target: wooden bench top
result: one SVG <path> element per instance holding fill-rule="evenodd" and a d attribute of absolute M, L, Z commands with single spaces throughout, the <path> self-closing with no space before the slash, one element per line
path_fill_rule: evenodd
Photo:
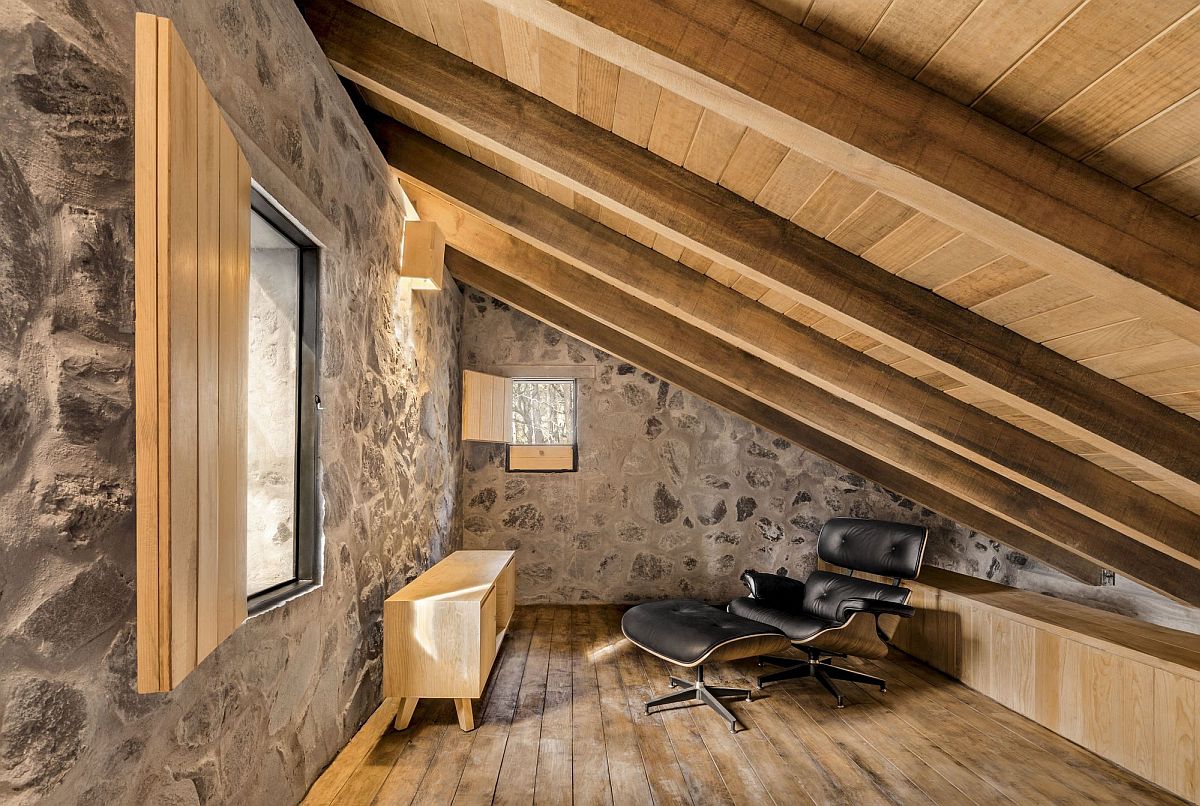
<path fill-rule="evenodd" d="M 507 564 L 511 561 L 515 553 L 511 551 L 495 550 L 461 550 L 455 552 L 436 564 L 416 579 L 388 598 L 388 602 L 415 601 L 433 599 L 448 601 L 479 601 L 483 599 Z"/>
<path fill-rule="evenodd" d="M 1200 636 L 1040 593 L 1022 590 L 926 565 L 913 584 L 944 591 L 1006 614 L 1015 619 L 1115 653 L 1200 679 Z"/>

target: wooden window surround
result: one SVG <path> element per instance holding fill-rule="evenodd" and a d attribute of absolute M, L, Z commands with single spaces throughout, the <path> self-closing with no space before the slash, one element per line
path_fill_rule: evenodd
<path fill-rule="evenodd" d="M 514 444 L 512 430 L 513 410 L 513 378 L 470 370 L 465 370 L 463 381 L 463 440 L 505 443 L 505 471 L 510 472 L 573 472 L 578 470 L 578 455 L 577 438 L 570 444 Z"/>
<path fill-rule="evenodd" d="M 171 690 L 246 618 L 246 391 L 249 249 L 250 175 L 248 163 L 173 26 L 166 17 L 136 15 L 135 112 L 135 315 L 137 538 L 137 633 L 138 691 L 153 692 Z"/>

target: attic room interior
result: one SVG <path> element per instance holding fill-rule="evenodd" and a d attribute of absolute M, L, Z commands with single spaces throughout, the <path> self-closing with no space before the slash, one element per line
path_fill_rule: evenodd
<path fill-rule="evenodd" d="M 406 804 L 1159 804 L 1200 803 L 1200 4 L 1180 0 L 0 0 L 0 735 L 0 803 L 207 806 Z"/>

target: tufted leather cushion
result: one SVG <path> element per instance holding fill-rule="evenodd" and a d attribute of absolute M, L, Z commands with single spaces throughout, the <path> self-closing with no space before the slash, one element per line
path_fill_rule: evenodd
<path fill-rule="evenodd" d="M 818 541 L 818 555 L 820 559 L 841 567 L 884 576 L 911 579 L 917 577 L 929 530 L 922 526 L 867 519 L 836 518 L 828 521 L 822 529 Z"/>
<path fill-rule="evenodd" d="M 684 666 L 694 665 L 719 647 L 725 647 L 721 657 L 728 660 L 739 656 L 732 645 L 744 640 L 748 650 L 742 657 L 780 650 L 788 646 L 788 640 L 778 629 L 693 600 L 666 600 L 637 605 L 626 612 L 622 619 L 622 631 L 631 642 L 652 653 Z M 773 635 L 780 639 L 772 646 L 764 645 L 760 638 L 770 639 Z"/>
<path fill-rule="evenodd" d="M 729 611 L 734 614 L 770 625 L 779 629 L 792 641 L 803 641 L 823 630 L 836 625 L 829 620 L 818 618 L 795 611 L 773 606 L 760 599 L 749 597 L 740 597 L 730 602 Z"/>
<path fill-rule="evenodd" d="M 852 598 L 877 599 L 905 604 L 910 593 L 908 589 L 824 571 L 815 571 L 806 579 L 804 599 L 801 610 L 805 614 L 833 622 L 837 621 L 839 607 L 844 600 Z"/>

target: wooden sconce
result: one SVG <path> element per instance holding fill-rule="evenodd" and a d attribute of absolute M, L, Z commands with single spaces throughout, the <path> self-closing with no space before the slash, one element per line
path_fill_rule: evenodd
<path fill-rule="evenodd" d="M 444 283 L 444 266 L 445 238 L 439 226 L 435 222 L 410 219 L 405 222 L 403 233 L 401 267 L 401 277 L 409 281 L 414 289 L 425 290 L 442 290 Z"/>

